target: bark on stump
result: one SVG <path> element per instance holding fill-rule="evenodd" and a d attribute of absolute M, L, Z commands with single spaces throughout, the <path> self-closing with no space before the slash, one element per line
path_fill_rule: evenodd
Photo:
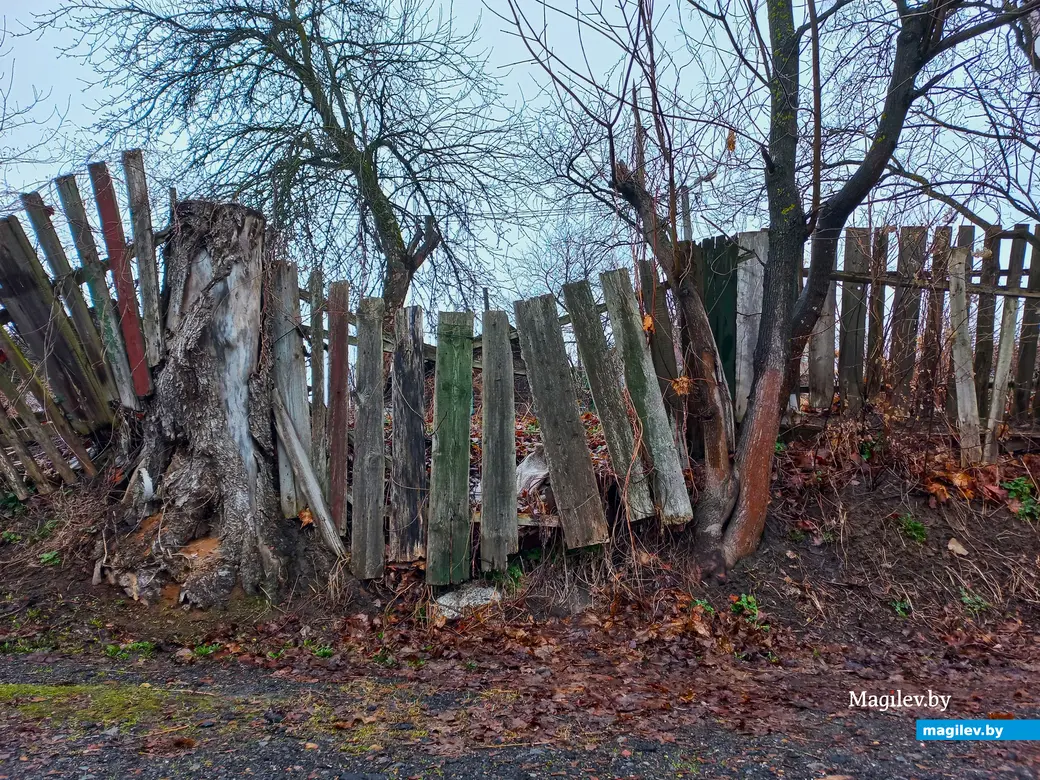
<path fill-rule="evenodd" d="M 173 234 L 165 250 L 169 302 L 166 320 L 166 352 L 146 411 L 142 452 L 126 499 L 133 532 L 121 540 L 114 557 L 104 562 L 114 578 L 134 597 L 154 601 L 160 588 L 171 583 L 178 587 L 180 600 L 202 607 L 225 603 L 234 588 L 275 597 L 288 575 L 298 532 L 280 518 L 273 470 L 272 403 L 269 349 L 262 341 L 261 301 L 265 278 L 264 217 L 241 205 L 188 201 L 177 204 Z"/>

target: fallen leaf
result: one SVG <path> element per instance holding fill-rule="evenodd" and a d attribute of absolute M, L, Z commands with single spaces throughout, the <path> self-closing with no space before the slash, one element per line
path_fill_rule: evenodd
<path fill-rule="evenodd" d="M 314 521 L 312 512 L 309 508 L 305 508 L 300 511 L 298 517 L 301 522 L 301 528 L 303 528 L 313 524 Z"/>
<path fill-rule="evenodd" d="M 948 542 L 947 547 L 948 550 L 959 556 L 967 556 L 969 552 L 955 537 L 951 537 Z"/>
<path fill-rule="evenodd" d="M 647 333 L 655 333 L 655 327 L 654 320 L 652 315 L 648 313 L 643 316 L 643 330 Z"/>
<path fill-rule="evenodd" d="M 307 750 L 314 750 L 319 748 L 319 744 L 311 742 L 307 742 L 303 747 Z"/>

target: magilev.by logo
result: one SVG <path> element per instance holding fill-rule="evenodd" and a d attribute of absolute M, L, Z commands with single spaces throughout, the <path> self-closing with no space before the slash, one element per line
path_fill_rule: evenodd
<path fill-rule="evenodd" d="M 926 694 L 913 694 L 905 693 L 900 690 L 891 691 L 886 694 L 870 694 L 866 691 L 850 691 L 849 708 L 864 708 L 885 711 L 892 709 L 924 708 L 935 709 L 945 712 L 952 698 L 950 695 L 939 695 L 929 689 Z"/>

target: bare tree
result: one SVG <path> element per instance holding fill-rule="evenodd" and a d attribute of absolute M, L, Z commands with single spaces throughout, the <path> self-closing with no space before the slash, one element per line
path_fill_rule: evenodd
<path fill-rule="evenodd" d="M 66 30 L 78 36 L 70 52 L 88 59 L 111 98 L 106 101 L 94 131 L 107 147 L 145 143 L 160 145 L 176 161 L 172 173 L 209 197 L 233 197 L 270 215 L 274 227 L 308 259 L 350 274 L 366 290 L 382 288 L 389 323 L 422 269 L 428 288 L 456 299 L 476 287 L 484 273 L 482 249 L 510 219 L 517 182 L 514 170 L 522 134 L 475 44 L 475 30 L 461 30 L 424 0 L 68 0 L 59 10 L 36 17 L 36 31 Z"/>
<path fill-rule="evenodd" d="M 704 389 L 707 483 L 695 516 L 703 569 L 721 571 L 756 550 L 765 524 L 774 447 L 790 357 L 800 354 L 824 303 L 842 228 L 884 178 L 902 141 L 922 162 L 934 148 L 925 141 L 944 129 L 927 116 L 937 94 L 972 102 L 979 98 L 960 86 L 983 75 L 997 86 L 1016 82 L 1036 51 L 1030 18 L 1040 6 L 1036 0 L 1010 5 L 941 0 L 883 6 L 859 0 L 836 0 L 819 9 L 812 0 L 804 10 L 788 0 L 744 3 L 687 1 L 684 28 L 689 44 L 686 53 L 673 51 L 661 41 L 661 20 L 652 0 L 621 1 L 609 12 L 593 1 L 564 11 L 544 1 L 536 15 L 515 0 L 506 0 L 506 14 L 579 128 L 557 177 L 605 203 L 627 203 L 630 218 L 664 269 L 682 310 L 687 372 Z M 690 288 L 688 262 L 676 239 L 676 193 L 695 169 L 694 192 L 709 183 L 708 197 L 695 198 L 705 222 L 728 223 L 727 217 L 702 213 L 739 202 L 742 214 L 765 214 L 770 228 L 764 297 L 751 398 L 738 441 L 727 435 L 725 382 L 717 381 L 717 358 L 698 297 Z M 551 43 L 555 23 L 578 28 L 582 56 L 566 59 Z M 585 38 L 609 43 L 620 56 L 612 68 L 596 71 Z M 812 248 L 808 280 L 798 296 L 796 283 L 806 242 Z M 618 153 L 619 138 L 635 138 L 635 165 L 626 164 Z M 656 154 L 643 153 L 644 137 Z M 649 116 L 644 130 L 637 111 Z M 1020 117 L 1021 101 L 1009 115 Z"/>

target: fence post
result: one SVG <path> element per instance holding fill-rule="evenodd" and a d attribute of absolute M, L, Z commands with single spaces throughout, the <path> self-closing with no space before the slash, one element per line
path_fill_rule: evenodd
<path fill-rule="evenodd" d="M 309 412 L 307 401 L 306 374 L 303 343 L 300 324 L 298 271 L 295 265 L 281 260 L 271 262 L 270 292 L 269 337 L 273 360 L 273 382 L 283 401 L 296 434 L 303 443 L 311 440 Z M 308 504 L 297 483 L 285 445 L 280 441 L 277 448 L 280 502 L 284 518 L 295 517 Z"/>
<path fill-rule="evenodd" d="M 602 322 L 588 280 L 564 285 L 563 293 L 576 339 L 579 354 L 585 367 L 592 396 L 602 425 L 611 463 L 625 501 L 629 519 L 636 520 L 652 517 L 655 513 L 642 460 L 636 449 L 632 426 L 623 393 L 623 382 L 615 360 L 610 356 Z"/>
<path fill-rule="evenodd" d="M 862 408 L 864 401 L 864 342 L 866 318 L 865 284 L 843 281 L 841 313 L 839 331 L 839 387 L 843 410 L 852 415 L 857 415 Z M 846 272 L 854 274 L 867 274 L 871 232 L 869 228 L 848 227 L 845 233 L 844 258 L 843 267 Z"/>
<path fill-rule="evenodd" d="M 123 152 L 122 161 L 127 185 L 135 254 L 137 261 L 139 286 L 142 309 L 142 324 L 148 366 L 153 367 L 163 359 L 164 349 L 163 327 L 160 318 L 159 283 L 151 211 L 144 168 L 143 152 L 139 149 Z"/>
<path fill-rule="evenodd" d="M 390 519 L 390 561 L 414 561 L 424 556 L 425 516 L 428 493 L 428 482 L 426 466 L 424 331 L 422 309 L 416 305 L 397 310 L 395 315 L 394 350 L 392 366 L 392 449 Z M 486 453 L 487 441 L 482 443 Z"/>
<path fill-rule="evenodd" d="M 1019 298 L 1005 295 L 1003 302 L 999 348 L 990 406 L 987 421 L 983 455 L 987 462 L 996 462 L 999 450 L 998 439 L 999 427 L 1004 417 L 1011 368 L 1017 342 L 1016 335 Z M 1018 225 L 1011 246 L 1006 288 L 1020 288 L 1025 253 L 1025 241 L 1024 234 L 1028 229 L 1028 225 Z"/>
<path fill-rule="evenodd" d="M 1025 300 L 1024 305 L 1018 363 L 1015 379 L 1015 386 L 1012 413 L 1018 419 L 1024 418 L 1029 409 L 1030 396 L 1032 392 L 1037 359 L 1037 344 L 1040 331 L 1040 300 L 1030 298 Z M 1040 250 L 1034 242 L 1032 248 L 1028 280 L 1028 289 L 1032 292 L 1040 292 Z M 1034 226 L 1034 237 L 1040 242 L 1040 224 Z"/>
<path fill-rule="evenodd" d="M 384 377 L 382 339 L 384 303 L 381 298 L 365 298 L 360 303 L 358 313 L 357 382 L 358 404 L 354 440 L 354 496 L 351 535 L 351 570 L 358 579 L 374 579 L 383 576 L 385 552 L 384 532 L 386 456 L 384 438 Z"/>
<path fill-rule="evenodd" d="M 979 433 L 979 415 L 974 381 L 968 317 L 966 282 L 966 268 L 969 264 L 970 252 L 967 248 L 958 247 L 952 250 L 950 258 L 950 289 L 951 323 L 954 332 L 953 351 L 954 372 L 957 385 L 958 423 L 961 453 L 961 464 L 966 467 L 973 465 L 981 459 L 981 447 Z"/>
<path fill-rule="evenodd" d="M 662 399 L 653 380 L 653 367 L 627 270 L 619 269 L 601 274 L 600 278 L 616 344 L 619 350 L 624 367 L 626 383 L 643 430 L 643 439 L 654 466 L 653 477 L 655 500 L 661 510 L 662 522 L 666 524 L 683 524 L 692 519 L 692 509 L 681 464 L 668 422 Z"/>
<path fill-rule="evenodd" d="M 440 312 L 438 317 L 434 401 L 434 428 L 431 461 L 426 580 L 431 586 L 462 582 L 470 577 L 472 519 L 469 503 L 470 425 L 473 397 L 472 369 L 473 365 L 473 346 L 472 339 L 474 315 L 470 312 Z"/>
<path fill-rule="evenodd" d="M 917 338 L 920 316 L 921 288 L 898 286 L 894 292 L 891 361 L 892 370 L 893 406 L 906 412 L 910 396 L 910 389 L 916 363 Z M 924 227 L 905 227 L 900 230 L 898 241 L 898 274 L 905 282 L 916 279 L 924 263 L 928 230 Z"/>
<path fill-rule="evenodd" d="M 136 394 L 141 398 L 152 393 L 152 381 L 146 357 L 144 341 L 133 278 L 129 259 L 126 255 L 126 239 L 112 181 L 105 162 L 90 164 L 88 169 L 101 222 L 102 230 L 116 291 L 120 326 Z"/>
<path fill-rule="evenodd" d="M 325 400 L 325 339 L 324 316 L 325 311 L 324 278 L 320 268 L 314 268 L 309 279 L 310 308 L 311 404 L 311 431 L 310 454 L 312 466 L 325 496 L 329 496 L 328 485 L 329 481 L 327 417 L 328 413 Z"/>
<path fill-rule="evenodd" d="M 54 180 L 62 207 L 71 232 L 100 329 L 108 364 L 122 407 L 133 410 L 140 410 L 141 406 L 134 388 L 134 383 L 115 307 L 107 281 L 105 270 L 101 264 L 98 253 L 75 177 L 70 174 Z"/>
<path fill-rule="evenodd" d="M 480 550 L 482 571 L 505 570 L 508 565 L 508 555 L 518 550 L 516 463 L 516 442 L 513 357 L 509 336 L 509 321 L 506 311 L 486 311 L 483 316 L 482 357 L 482 457 Z"/>
<path fill-rule="evenodd" d="M 347 504 L 349 500 L 348 445 L 350 405 L 348 366 L 349 332 L 349 284 L 345 281 L 335 281 L 330 284 L 329 297 L 329 415 L 328 422 L 330 461 L 329 468 L 329 487 L 331 516 L 338 531 L 342 536 L 346 529 Z"/>

